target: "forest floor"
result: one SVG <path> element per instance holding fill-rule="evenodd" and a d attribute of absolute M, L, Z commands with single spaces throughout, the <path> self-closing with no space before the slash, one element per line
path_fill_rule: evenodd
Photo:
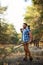
<path fill-rule="evenodd" d="M 23 47 L 20 48 L 16 50 L 16 52 L 14 51 L 15 49 L 12 49 L 12 48 L 14 45 L 11 44 L 10 45 L 2 45 L 0 44 L 0 65 L 43 65 L 43 47 L 42 48 L 38 48 L 34 46 L 31 46 L 29 48 L 32 54 L 33 57 L 33 61 L 32 62 L 29 60 L 29 57 L 28 57 L 28 61 L 25 62 L 25 61 L 23 61 L 23 58 L 24 58 L 24 50 L 23 50 Z M 5 58 L 4 58 L 5 55 Z M 7 51 L 5 52 L 5 51 Z M 21 49 L 22 49 L 22 50 Z M 12 51 L 13 50 L 13 51 Z"/>

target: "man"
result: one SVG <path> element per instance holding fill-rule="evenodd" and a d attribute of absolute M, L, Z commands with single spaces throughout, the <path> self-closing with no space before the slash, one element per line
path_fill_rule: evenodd
<path fill-rule="evenodd" d="M 25 54 L 25 56 L 23 60 L 26 61 L 27 61 L 27 56 L 29 56 L 30 61 L 32 61 L 32 57 L 30 52 L 28 48 L 28 42 L 31 42 L 32 38 L 32 33 L 31 35 L 30 29 L 27 28 L 27 24 L 25 23 L 23 23 L 23 29 L 20 29 L 22 33 L 22 40 L 24 44 L 23 43 Z"/>

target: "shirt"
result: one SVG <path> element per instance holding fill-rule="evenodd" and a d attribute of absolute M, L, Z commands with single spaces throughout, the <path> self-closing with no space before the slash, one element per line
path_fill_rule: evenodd
<path fill-rule="evenodd" d="M 27 28 L 23 30 L 22 33 L 22 41 L 24 42 L 28 42 L 30 40 L 30 36 L 29 35 L 30 29 Z"/>

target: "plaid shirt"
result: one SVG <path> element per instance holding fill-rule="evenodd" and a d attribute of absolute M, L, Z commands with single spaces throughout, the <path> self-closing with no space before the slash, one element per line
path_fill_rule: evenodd
<path fill-rule="evenodd" d="M 23 30 L 22 33 L 22 41 L 24 42 L 28 42 L 30 40 L 30 36 L 29 35 L 30 29 L 27 28 Z"/>

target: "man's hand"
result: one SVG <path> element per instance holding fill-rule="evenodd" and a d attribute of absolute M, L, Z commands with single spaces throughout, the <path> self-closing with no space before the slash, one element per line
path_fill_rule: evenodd
<path fill-rule="evenodd" d="M 20 31 L 22 32 L 23 30 L 21 27 Z"/>
<path fill-rule="evenodd" d="M 28 41 L 31 42 L 33 40 Z"/>

